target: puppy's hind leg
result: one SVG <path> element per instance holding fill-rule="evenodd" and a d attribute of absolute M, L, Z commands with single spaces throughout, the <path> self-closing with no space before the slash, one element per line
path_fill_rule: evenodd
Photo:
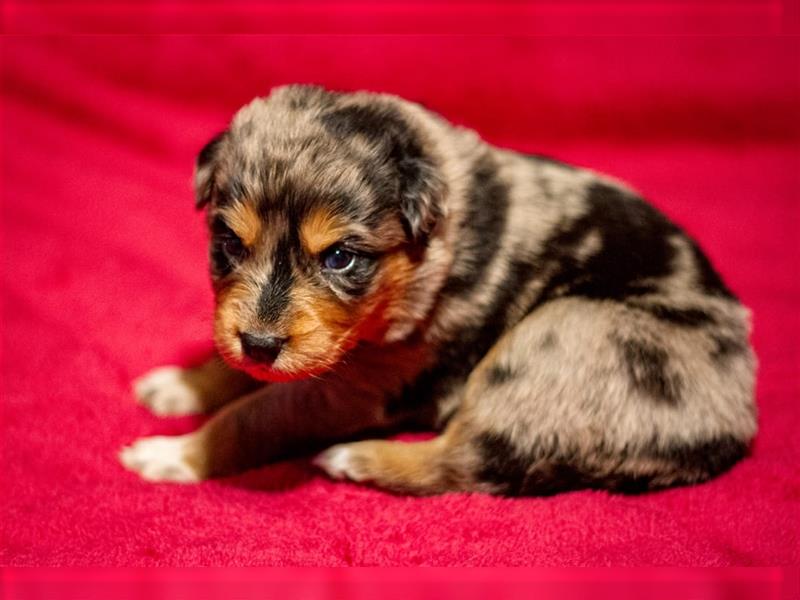
<path fill-rule="evenodd" d="M 430 495 L 461 491 L 476 491 L 483 488 L 473 478 L 477 458 L 470 444 L 462 440 L 462 430 L 458 422 L 451 422 L 444 434 L 430 440 L 406 443 L 397 441 L 373 440 L 335 445 L 314 458 L 314 464 L 323 470 L 333 479 L 368 483 L 393 492 L 420 495 Z"/>
<path fill-rule="evenodd" d="M 216 356 L 197 367 L 185 368 L 174 366 L 163 366 L 150 371 L 133 382 L 133 390 L 138 402 L 160 416 L 178 416 L 211 412 L 257 388 L 260 384 L 244 373 L 232 369 L 225 364 L 220 357 Z"/>

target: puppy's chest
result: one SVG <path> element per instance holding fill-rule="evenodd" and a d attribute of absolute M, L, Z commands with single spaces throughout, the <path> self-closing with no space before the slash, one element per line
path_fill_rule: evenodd
<path fill-rule="evenodd" d="M 421 424 L 439 426 L 443 425 L 458 407 L 463 389 L 471 373 L 492 345 L 496 337 L 481 344 L 463 331 L 461 336 L 432 348 L 420 350 L 416 353 L 416 360 L 407 370 L 405 380 L 398 386 L 384 391 L 385 413 L 390 418 L 409 418 Z"/>
<path fill-rule="evenodd" d="M 422 341 L 421 335 L 416 335 L 414 339 L 385 346 L 362 345 L 353 350 L 337 371 L 336 379 L 344 388 L 346 395 L 355 393 L 373 398 L 376 405 L 381 406 L 382 411 L 389 422 L 413 420 L 425 425 L 433 425 L 439 422 L 442 411 L 440 405 L 463 386 L 478 359 L 467 362 L 469 353 L 462 347 L 436 350 L 434 346 Z"/>

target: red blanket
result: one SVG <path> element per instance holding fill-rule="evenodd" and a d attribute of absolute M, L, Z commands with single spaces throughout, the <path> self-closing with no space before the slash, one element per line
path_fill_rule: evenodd
<path fill-rule="evenodd" d="M 3 39 L 2 220 L 2 563 L 8 565 L 690 565 L 797 564 L 800 514 L 799 300 L 800 72 L 796 38 L 703 36 L 645 37 L 369 37 L 214 37 L 33 37 Z M 700 240 L 730 285 L 754 311 L 754 342 L 760 361 L 758 396 L 760 431 L 749 458 L 708 484 L 631 497 L 584 490 L 546 498 L 506 499 L 462 493 L 422 499 L 393 496 L 353 484 L 329 482 L 303 460 L 279 463 L 234 478 L 188 486 L 147 484 L 118 465 L 116 451 L 139 436 L 187 432 L 199 424 L 193 419 L 158 420 L 133 402 L 129 381 L 155 365 L 190 362 L 210 349 L 211 295 L 206 275 L 206 238 L 202 216 L 195 212 L 189 183 L 194 155 L 241 104 L 285 82 L 316 82 L 337 88 L 382 90 L 412 98 L 478 131 L 493 143 L 552 155 L 626 179 Z"/>

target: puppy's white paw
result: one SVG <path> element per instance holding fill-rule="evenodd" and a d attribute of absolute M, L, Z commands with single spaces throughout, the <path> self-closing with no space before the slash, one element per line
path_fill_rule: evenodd
<path fill-rule="evenodd" d="M 196 414 L 203 412 L 203 407 L 200 400 L 199 391 L 190 385 L 185 375 L 185 370 L 176 366 L 166 366 L 152 370 L 133 382 L 134 393 L 139 403 L 148 408 L 155 414 L 161 416 L 176 416 Z"/>
<path fill-rule="evenodd" d="M 365 462 L 359 455 L 357 451 L 352 447 L 357 444 L 342 444 L 333 446 L 316 456 L 312 461 L 314 465 L 326 472 L 329 477 L 336 480 L 342 480 L 347 479 L 359 482 L 368 479 Z"/>
<path fill-rule="evenodd" d="M 140 439 L 129 446 L 122 449 L 119 454 L 120 461 L 126 468 L 137 473 L 144 479 L 151 481 L 167 481 L 185 483 L 197 482 L 202 479 L 198 472 L 187 462 L 187 447 L 191 440 L 192 434 L 181 436 L 158 436 Z"/>

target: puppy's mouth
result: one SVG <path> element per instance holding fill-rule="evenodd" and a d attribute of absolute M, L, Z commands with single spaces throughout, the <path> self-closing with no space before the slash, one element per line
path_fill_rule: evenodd
<path fill-rule="evenodd" d="M 244 371 L 257 380 L 275 383 L 297 381 L 320 375 L 332 368 L 336 361 L 324 360 L 305 356 L 301 358 L 287 348 L 285 357 L 282 351 L 274 360 L 258 360 L 241 353 L 237 356 L 227 357 L 234 367 Z M 338 353 L 332 348 L 327 355 L 329 357 Z"/>
<path fill-rule="evenodd" d="M 253 362 L 246 359 L 239 362 L 239 368 L 257 380 L 277 383 L 294 381 L 309 378 L 314 373 L 284 371 L 269 364 Z"/>
<path fill-rule="evenodd" d="M 234 355 L 229 354 L 227 357 L 229 363 L 236 368 L 245 372 L 252 377 L 258 380 L 270 382 L 286 382 L 304 379 L 311 375 L 306 369 L 290 369 L 281 364 L 280 356 L 273 359 L 261 359 L 249 356 L 242 351 Z"/>
<path fill-rule="evenodd" d="M 356 345 L 359 337 L 354 329 L 334 333 L 329 330 L 316 329 L 281 339 L 262 333 L 245 333 L 241 330 L 235 329 L 230 334 L 214 336 L 219 353 L 231 367 L 243 371 L 257 380 L 268 382 L 292 382 L 319 376 L 335 368 L 349 350 Z"/>

